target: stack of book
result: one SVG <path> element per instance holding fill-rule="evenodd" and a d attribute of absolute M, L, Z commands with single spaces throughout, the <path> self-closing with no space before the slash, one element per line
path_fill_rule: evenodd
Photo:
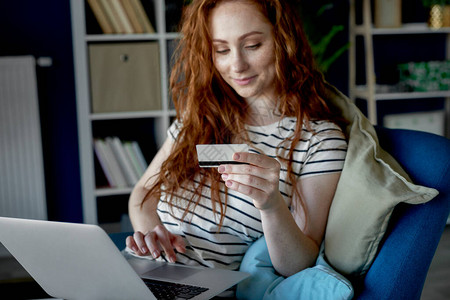
<path fill-rule="evenodd" d="M 117 33 L 121 34 L 144 33 L 154 33 L 155 31 L 150 21 L 140 0 L 87 0 L 104 34 L 112 34 Z"/>
<path fill-rule="evenodd" d="M 137 142 L 135 141 L 122 141 L 117 137 L 108 137 L 104 139 L 94 139 L 94 149 L 103 171 L 110 186 L 116 188 L 130 187 L 134 186 L 145 171 L 148 165 Z"/>

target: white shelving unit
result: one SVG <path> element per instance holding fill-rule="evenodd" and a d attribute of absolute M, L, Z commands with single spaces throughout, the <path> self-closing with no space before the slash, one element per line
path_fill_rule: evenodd
<path fill-rule="evenodd" d="M 95 168 L 93 142 L 93 122 L 111 121 L 120 122 L 124 120 L 143 119 L 153 119 L 155 126 L 155 142 L 158 148 L 162 145 L 166 135 L 166 131 L 170 124 L 170 118 L 175 116 L 175 111 L 169 108 L 168 77 L 169 73 L 167 43 L 179 37 L 178 33 L 166 32 L 166 13 L 164 0 L 153 0 L 156 22 L 155 27 L 156 33 L 146 34 L 87 34 L 85 8 L 88 4 L 83 0 L 71 0 L 72 28 L 75 71 L 78 127 L 82 197 L 83 219 L 85 223 L 98 224 L 98 217 L 101 212 L 97 210 L 97 202 L 100 197 L 127 195 L 131 192 L 132 187 L 122 188 L 97 188 L 95 181 Z M 146 111 L 111 113 L 92 113 L 91 108 L 91 100 L 90 91 L 88 46 L 91 44 L 112 42 L 117 43 L 135 42 L 136 41 L 149 41 L 158 42 L 159 48 L 161 84 L 161 110 L 153 111 Z"/>
<path fill-rule="evenodd" d="M 377 91 L 375 72 L 374 49 L 373 45 L 375 36 L 397 35 L 400 38 L 405 35 L 419 35 L 442 34 L 446 36 L 446 58 L 450 59 L 450 28 L 431 29 L 424 23 L 419 23 L 405 24 L 399 28 L 374 28 L 372 21 L 371 0 L 351 0 L 350 5 L 349 36 L 350 41 L 349 60 L 349 91 L 350 97 L 353 101 L 358 98 L 367 100 L 368 114 L 368 118 L 373 124 L 377 124 L 377 102 L 385 100 L 425 99 L 430 98 L 446 98 L 447 137 L 450 133 L 450 126 L 449 122 L 450 110 L 450 91 L 416 92 L 407 92 L 381 93 Z M 365 68 L 366 86 L 356 86 L 356 36 L 362 36 L 364 41 L 365 55 Z M 356 24 L 356 12 L 355 1 L 362 1 L 362 24 Z"/>

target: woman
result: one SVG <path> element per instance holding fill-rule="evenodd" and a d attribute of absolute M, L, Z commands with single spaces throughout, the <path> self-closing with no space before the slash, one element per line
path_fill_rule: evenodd
<path fill-rule="evenodd" d="M 247 248 L 259 237 L 265 236 L 273 266 L 282 275 L 289 276 L 313 265 L 323 239 L 329 209 L 345 158 L 346 142 L 343 134 L 336 124 L 338 120 L 322 97 L 324 84 L 322 76 L 313 63 L 311 51 L 299 20 L 288 1 L 277 0 L 194 0 L 185 11 L 179 47 L 171 77 L 171 90 L 178 116 L 168 131 L 168 138 L 133 191 L 129 203 L 129 211 L 135 234 L 127 239 L 127 246 L 138 255 L 150 255 L 158 259 L 163 253 L 170 262 L 237 269 Z M 245 164 L 227 164 L 208 169 L 198 167 L 195 144 L 224 144 L 247 143 L 250 147 L 249 152 L 235 153 L 232 159 Z"/>

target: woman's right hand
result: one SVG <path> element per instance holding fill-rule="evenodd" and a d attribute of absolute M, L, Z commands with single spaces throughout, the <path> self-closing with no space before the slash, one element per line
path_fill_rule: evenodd
<path fill-rule="evenodd" d="M 126 240 L 126 246 L 135 252 L 137 255 L 142 256 L 152 255 L 155 259 L 161 256 L 162 251 L 164 251 L 167 258 L 170 262 L 176 262 L 176 254 L 174 250 L 175 249 L 179 252 L 183 253 L 186 251 L 186 247 L 182 237 L 171 233 L 162 225 L 157 225 L 153 230 L 146 233 L 145 234 L 139 231 L 136 231 L 133 236 L 128 236 Z"/>

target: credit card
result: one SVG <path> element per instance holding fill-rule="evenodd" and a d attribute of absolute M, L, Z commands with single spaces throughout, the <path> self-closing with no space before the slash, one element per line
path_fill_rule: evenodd
<path fill-rule="evenodd" d="M 237 162 L 232 159 L 234 152 L 248 152 L 249 148 L 247 144 L 200 144 L 196 146 L 199 164 L 200 167 L 217 167 L 222 164 L 246 164 L 241 162 Z"/>

